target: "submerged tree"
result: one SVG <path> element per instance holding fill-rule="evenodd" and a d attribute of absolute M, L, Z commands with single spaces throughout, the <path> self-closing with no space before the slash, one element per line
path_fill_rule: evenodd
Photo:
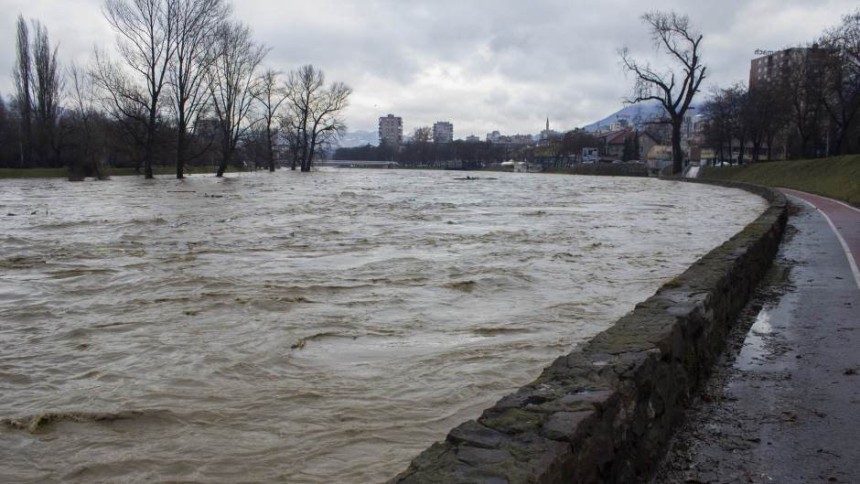
<path fill-rule="evenodd" d="M 426 166 L 430 160 L 432 153 L 431 153 L 435 147 L 432 142 L 433 140 L 433 129 L 428 126 L 423 126 L 415 129 L 413 133 L 412 141 L 407 147 L 414 149 L 417 160 L 421 166 Z"/>
<path fill-rule="evenodd" d="M 146 178 L 153 178 L 152 162 L 154 158 L 157 130 L 162 98 L 176 49 L 177 21 L 177 0 L 105 0 L 103 11 L 105 17 L 117 36 L 117 46 L 122 60 L 131 75 L 127 75 L 124 70 L 114 66 L 102 56 L 98 61 L 99 67 L 96 71 L 100 87 L 107 91 L 110 105 L 119 117 L 131 116 L 136 120 L 142 112 L 143 136 L 142 140 L 144 173 Z"/>
<path fill-rule="evenodd" d="M 218 26 L 224 22 L 229 12 L 228 6 L 221 0 L 175 0 L 172 15 L 176 24 L 173 49 L 175 53 L 170 65 L 169 83 L 174 105 L 176 136 L 176 179 L 183 179 L 186 160 L 193 157 L 189 152 L 191 142 L 189 129 L 193 127 L 208 103 L 210 94 L 207 89 L 207 76 L 210 66 L 214 59 L 209 48 L 214 41 Z"/>
<path fill-rule="evenodd" d="M 286 99 L 287 95 L 286 89 L 280 85 L 279 78 L 280 74 L 276 71 L 269 69 L 264 72 L 259 81 L 258 88 L 255 93 L 255 98 L 258 102 L 261 108 L 261 117 L 259 121 L 263 126 L 265 130 L 266 158 L 267 166 L 270 172 L 275 172 L 275 143 L 279 133 L 279 125 L 278 120 L 280 107 Z"/>
<path fill-rule="evenodd" d="M 311 65 L 306 65 L 290 73 L 286 85 L 290 118 L 294 127 L 296 143 L 292 169 L 300 162 L 301 172 L 309 172 L 319 147 L 335 138 L 345 130 L 345 125 L 340 116 L 341 112 L 347 105 L 351 89 L 343 83 L 336 82 L 326 87 L 324 73 Z"/>
<path fill-rule="evenodd" d="M 33 67 L 35 76 L 34 107 L 40 152 L 43 158 L 52 158 L 59 161 L 60 142 L 58 138 L 57 127 L 61 97 L 64 86 L 64 81 L 58 58 L 58 47 L 51 46 L 47 30 L 40 22 L 33 21 L 35 36 L 33 40 Z M 52 151 L 49 155 L 48 150 Z"/>
<path fill-rule="evenodd" d="M 96 105 L 96 99 L 91 75 L 73 63 L 69 69 L 69 75 L 71 83 L 70 97 L 72 102 L 72 108 L 68 117 L 72 123 L 73 142 L 77 147 L 77 152 L 71 158 L 68 166 L 70 179 L 80 179 L 87 175 L 92 175 L 100 179 L 105 179 L 100 166 L 96 144 L 98 112 Z"/>
<path fill-rule="evenodd" d="M 250 126 L 247 119 L 251 109 L 255 93 L 256 71 L 268 51 L 264 46 L 256 44 L 252 39 L 250 29 L 241 23 L 223 22 L 216 30 L 214 41 L 210 47 L 210 53 L 212 60 L 208 73 L 208 82 L 213 110 L 218 120 L 221 142 L 221 158 L 216 177 L 222 177 L 233 157 L 240 140 Z"/>
<path fill-rule="evenodd" d="M 32 75 L 33 71 L 30 50 L 29 30 L 26 22 L 23 17 L 19 15 L 17 22 L 16 57 L 16 62 L 13 74 L 16 90 L 16 103 L 21 125 L 21 153 L 22 161 L 26 160 L 26 163 L 31 163 L 32 144 Z"/>
<path fill-rule="evenodd" d="M 113 122 L 113 128 L 126 151 L 134 154 L 135 166 L 136 170 L 140 172 L 141 165 L 145 165 L 145 159 L 153 159 L 142 152 L 149 146 L 150 156 L 154 148 L 151 143 L 155 135 L 156 125 L 149 126 L 150 116 L 148 96 L 142 87 L 131 79 L 119 66 L 106 59 L 104 55 L 96 50 L 91 74 L 103 111 Z"/>
<path fill-rule="evenodd" d="M 34 155 L 38 163 L 52 163 L 59 160 L 60 144 L 58 138 L 57 126 L 61 94 L 64 86 L 63 76 L 58 59 L 58 48 L 51 46 L 47 29 L 38 21 L 32 21 L 35 36 L 31 38 L 29 29 L 23 17 L 19 16 L 17 26 L 17 56 L 13 76 L 15 82 L 17 97 L 17 105 L 21 122 L 21 130 L 23 137 L 22 156 L 32 165 Z"/>
<path fill-rule="evenodd" d="M 659 101 L 665 109 L 672 127 L 673 173 L 680 173 L 683 167 L 683 154 L 681 148 L 681 127 L 685 116 L 706 75 L 707 67 L 701 62 L 700 49 L 703 36 L 690 26 L 688 17 L 674 13 L 652 12 L 642 16 L 643 22 L 649 27 L 655 44 L 663 49 L 672 61 L 680 65 L 680 70 L 676 71 L 671 69 L 661 71 L 647 63 L 639 62 L 631 57 L 627 48 L 621 49 L 620 54 L 625 69 L 635 75 L 636 81 L 633 94 L 626 102 L 633 103 L 650 100 Z"/>

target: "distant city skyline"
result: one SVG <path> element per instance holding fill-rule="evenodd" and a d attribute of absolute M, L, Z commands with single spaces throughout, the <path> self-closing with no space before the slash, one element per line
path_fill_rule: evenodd
<path fill-rule="evenodd" d="M 345 118 L 351 131 L 377 131 L 378 118 L 393 112 L 404 119 L 403 134 L 409 136 L 417 126 L 431 126 L 442 118 L 457 126 L 457 139 L 473 135 L 480 137 L 495 130 L 508 134 L 541 132 L 548 116 L 555 130 L 564 131 L 593 122 L 621 108 L 623 98 L 630 94 L 633 81 L 620 69 L 617 49 L 627 46 L 635 56 L 661 61 L 639 16 L 646 10 L 673 10 L 689 15 L 693 25 L 704 33 L 704 58 L 710 73 L 703 96 L 711 86 L 724 86 L 748 79 L 750 64 L 757 50 L 774 51 L 814 41 L 824 30 L 838 24 L 841 16 L 857 9 L 856 0 L 727 0 L 718 4 L 692 4 L 678 0 L 658 0 L 647 4 L 622 0 L 599 3 L 555 0 L 526 3 L 509 0 L 464 2 L 448 0 L 405 2 L 393 0 L 350 2 L 323 0 L 316 2 L 254 0 L 234 3 L 236 17 L 252 27 L 256 39 L 272 48 L 264 64 L 285 73 L 309 62 L 326 72 L 328 79 L 348 83 L 354 90 Z M 61 62 L 88 63 L 94 46 L 111 51 L 114 37 L 101 14 L 102 0 L 0 0 L 5 16 L 0 26 L 0 92 L 7 101 L 13 90 L 11 79 L 15 52 L 15 20 L 18 13 L 41 21 L 48 29 L 53 43 L 58 43 Z"/>

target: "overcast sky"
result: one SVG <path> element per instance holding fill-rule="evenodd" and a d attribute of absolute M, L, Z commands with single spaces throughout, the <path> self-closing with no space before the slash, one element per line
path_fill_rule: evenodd
<path fill-rule="evenodd" d="M 856 0 L 728 0 L 705 2 L 662 0 L 638 2 L 626 0 L 479 0 L 312 0 L 236 0 L 234 15 L 251 26 L 258 40 L 272 48 L 266 64 L 284 72 L 309 62 L 323 69 L 331 80 L 343 81 L 355 89 L 346 116 L 350 130 L 376 130 L 377 117 L 390 113 L 403 117 L 405 133 L 438 120 L 452 121 L 458 138 L 498 130 L 508 134 L 540 132 L 548 115 L 553 129 L 565 130 L 591 123 L 619 109 L 633 82 L 620 68 L 617 50 L 625 45 L 640 58 L 659 58 L 639 17 L 646 10 L 672 10 L 689 15 L 692 22 L 704 35 L 702 56 L 710 71 L 706 86 L 723 86 L 748 79 L 749 63 L 756 49 L 774 50 L 813 41 L 825 28 L 838 24 L 840 17 L 858 7 Z M 0 0 L 0 43 L 0 89 L 6 99 L 12 90 L 11 75 L 14 60 L 15 20 L 18 13 L 40 20 L 47 26 L 52 42 L 59 43 L 61 60 L 87 63 L 94 46 L 112 47 L 115 38 L 101 14 L 102 0 Z"/>

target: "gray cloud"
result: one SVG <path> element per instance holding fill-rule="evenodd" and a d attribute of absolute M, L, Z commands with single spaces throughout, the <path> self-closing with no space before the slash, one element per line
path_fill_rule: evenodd
<path fill-rule="evenodd" d="M 453 121 L 457 137 L 497 130 L 509 133 L 537 133 L 549 115 L 555 129 L 568 129 L 594 121 L 619 108 L 632 83 L 619 66 L 617 49 L 627 45 L 635 55 L 660 60 L 639 17 L 645 10 L 673 10 L 686 13 L 705 36 L 704 53 L 711 75 L 709 85 L 723 85 L 745 80 L 754 49 L 776 49 L 811 41 L 824 29 L 837 23 L 841 15 L 857 8 L 854 0 L 727 0 L 697 4 L 676 0 L 656 0 L 645 4 L 628 0 L 608 0 L 601 2 L 547 0 L 528 2 L 510 0 L 362 1 L 340 0 L 297 1 L 235 0 L 235 15 L 252 26 L 258 39 L 272 48 L 266 64 L 284 72 L 309 62 L 327 71 L 329 79 L 343 81 L 355 88 L 351 105 L 346 114 L 351 129 L 375 130 L 376 118 L 391 112 L 403 117 L 408 131 L 441 119 Z M 0 0 L 5 19 L 0 25 L 0 76 L 7 72 L 0 90 L 10 93 L 16 12 L 39 19 L 47 26 L 64 59 L 86 62 L 94 45 L 111 46 L 114 39 L 100 13 L 101 0 Z"/>

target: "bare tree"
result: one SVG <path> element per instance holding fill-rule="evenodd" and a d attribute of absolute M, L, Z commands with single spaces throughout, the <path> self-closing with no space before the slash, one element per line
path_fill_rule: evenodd
<path fill-rule="evenodd" d="M 428 126 L 424 126 L 415 129 L 413 135 L 413 142 L 420 143 L 428 143 L 432 141 L 432 129 Z"/>
<path fill-rule="evenodd" d="M 419 163 L 423 166 L 426 166 L 429 158 L 431 149 L 434 147 L 431 143 L 433 139 L 433 131 L 431 127 L 427 126 L 415 128 L 412 138 L 412 144 L 416 150 Z"/>
<path fill-rule="evenodd" d="M 742 83 L 737 83 L 725 91 L 729 108 L 730 121 L 729 125 L 731 137 L 730 146 L 730 151 L 733 149 L 731 144 L 734 140 L 738 141 L 739 152 L 736 161 L 739 166 L 745 163 L 746 146 L 749 139 L 749 128 L 745 116 L 747 110 L 748 94 L 748 88 Z"/>
<path fill-rule="evenodd" d="M 32 111 L 33 107 L 32 94 L 32 79 L 33 71 L 30 50 L 29 29 L 23 16 L 19 15 L 17 22 L 16 57 L 16 63 L 13 74 L 16 87 L 16 102 L 21 122 L 21 152 L 22 164 L 32 162 Z"/>
<path fill-rule="evenodd" d="M 85 173 L 90 172 L 100 179 L 106 178 L 101 169 L 96 146 L 96 139 L 98 112 L 94 86 L 91 74 L 73 63 L 69 68 L 69 78 L 71 82 L 70 96 L 72 107 L 70 117 L 73 121 L 78 148 L 78 154 L 70 161 L 69 172 L 70 178 L 82 177 Z"/>
<path fill-rule="evenodd" d="M 294 106 L 290 103 L 288 108 L 280 117 L 279 124 L 280 128 L 279 133 L 279 138 L 286 143 L 288 151 L 288 155 L 291 161 L 291 170 L 295 170 L 300 163 L 299 161 L 301 154 L 301 143 L 299 125 L 295 116 Z M 290 99 L 288 96 L 287 100 L 288 104 Z"/>
<path fill-rule="evenodd" d="M 835 132 L 836 142 L 827 154 L 845 154 L 849 152 L 849 137 L 850 129 L 860 113 L 860 9 L 852 14 L 844 16 L 839 26 L 825 33 L 821 41 L 826 54 L 824 68 L 825 76 L 823 102 Z"/>
<path fill-rule="evenodd" d="M 290 73 L 286 85 L 291 118 L 295 125 L 296 137 L 298 144 L 293 161 L 293 170 L 297 161 L 301 163 L 301 171 L 309 172 L 318 149 L 321 145 L 330 141 L 345 130 L 345 125 L 340 116 L 341 111 L 347 106 L 351 88 L 337 81 L 326 88 L 325 81 L 325 74 L 311 65 L 306 65 Z"/>
<path fill-rule="evenodd" d="M 168 79 L 170 68 L 176 49 L 177 26 L 176 22 L 177 0 L 105 0 L 103 14 L 117 35 L 117 45 L 122 61 L 132 74 L 128 77 L 118 69 L 107 65 L 108 61 L 102 60 L 98 73 L 111 76 L 107 79 L 100 79 L 99 84 L 105 89 L 121 89 L 120 93 L 110 91 L 113 107 L 128 115 L 130 111 L 145 113 L 144 124 L 144 135 L 142 140 L 144 173 L 146 178 L 153 178 L 152 166 L 154 155 L 161 98 Z"/>
<path fill-rule="evenodd" d="M 43 159 L 49 158 L 48 150 L 52 151 L 53 158 L 59 161 L 60 142 L 58 138 L 57 127 L 59 108 L 64 82 L 57 55 L 58 47 L 51 47 L 47 30 L 39 21 L 33 21 L 35 35 L 33 39 L 32 53 L 33 57 L 34 89 L 35 113 L 39 136 L 39 148 Z"/>
<path fill-rule="evenodd" d="M 280 108 L 287 97 L 286 89 L 280 85 L 279 72 L 269 69 L 264 72 L 259 81 L 258 85 L 259 89 L 255 92 L 255 98 L 259 103 L 262 109 L 262 117 L 260 121 L 265 126 L 265 130 L 267 165 L 270 172 L 275 172 L 275 160 L 274 145 L 279 133 L 277 120 Z"/>
<path fill-rule="evenodd" d="M 100 100 L 104 110 L 113 121 L 125 140 L 136 147 L 142 149 L 149 145 L 147 139 L 155 134 L 155 125 L 150 133 L 149 117 L 150 99 L 145 91 L 139 84 L 132 81 L 117 65 L 112 63 L 100 52 L 96 50 L 91 74 L 93 82 L 100 96 Z M 136 160 L 138 173 L 144 159 L 142 157 Z"/>
<path fill-rule="evenodd" d="M 176 137 L 176 178 L 182 180 L 186 161 L 192 156 L 188 153 L 190 145 L 189 130 L 193 126 L 209 100 L 209 94 L 206 84 L 207 75 L 210 65 L 214 60 L 208 47 L 214 40 L 214 36 L 218 26 L 225 21 L 229 12 L 228 6 L 221 0 L 174 0 L 172 14 L 176 31 L 173 39 L 174 58 L 171 64 L 169 78 L 175 113 Z"/>
<path fill-rule="evenodd" d="M 291 137 L 293 140 L 291 169 L 295 170 L 298 165 L 303 165 L 309 151 L 307 131 L 312 103 L 323 89 L 324 80 L 321 72 L 317 71 L 312 65 L 307 65 L 290 72 L 285 85 L 290 113 L 289 118 L 293 133 Z"/>
<path fill-rule="evenodd" d="M 10 153 L 16 144 L 8 124 L 8 115 L 5 101 L 2 95 L 0 95 L 0 166 L 10 166 L 6 164 L 13 160 L 15 157 Z"/>
<path fill-rule="evenodd" d="M 811 157 L 814 153 L 814 149 L 823 120 L 824 110 L 822 102 L 822 90 L 823 84 L 822 73 L 819 64 L 822 52 L 816 43 L 809 49 L 799 50 L 798 57 L 792 66 L 781 79 L 780 91 L 787 106 L 787 113 L 789 125 L 796 134 L 793 138 L 800 144 L 795 157 Z"/>
<path fill-rule="evenodd" d="M 310 139 L 308 145 L 310 149 L 307 157 L 301 168 L 304 172 L 310 171 L 313 162 L 318 148 L 329 145 L 346 130 L 346 126 L 339 113 L 347 106 L 348 98 L 352 91 L 349 87 L 337 81 L 327 88 L 317 102 L 312 104 L 310 120 L 311 122 L 310 129 L 306 131 Z"/>
<path fill-rule="evenodd" d="M 671 70 L 659 71 L 647 63 L 641 63 L 631 57 L 626 47 L 619 52 L 625 69 L 635 75 L 636 79 L 633 96 L 627 99 L 630 104 L 650 100 L 659 101 L 667 112 L 672 126 L 673 173 L 680 173 L 683 167 L 683 154 L 681 148 L 681 127 L 686 113 L 706 74 L 707 67 L 701 63 L 700 48 L 703 36 L 691 28 L 688 17 L 674 13 L 653 12 L 642 15 L 642 20 L 650 28 L 655 45 L 662 48 L 672 61 L 680 64 L 680 71 Z"/>
<path fill-rule="evenodd" d="M 59 113 L 59 105 L 63 87 L 63 76 L 59 66 L 57 47 L 51 46 L 47 30 L 40 22 L 33 20 L 32 24 L 35 35 L 31 38 L 29 29 L 23 17 L 19 16 L 17 26 L 17 57 L 13 75 L 16 87 L 18 109 L 21 120 L 23 137 L 21 151 L 26 163 L 48 163 L 59 160 L 60 145 L 57 134 L 57 124 Z"/>
<path fill-rule="evenodd" d="M 703 105 L 702 111 L 706 120 L 704 133 L 707 143 L 717 149 L 718 158 L 721 162 L 732 159 L 732 146 L 737 120 L 735 115 L 736 111 L 733 105 L 734 96 L 732 90 L 737 87 L 728 89 L 714 89 L 709 100 Z"/>
<path fill-rule="evenodd" d="M 249 127 L 247 119 L 252 106 L 256 87 L 256 79 L 255 72 L 268 51 L 265 47 L 254 42 L 249 28 L 241 23 L 223 22 L 218 28 L 211 49 L 212 61 L 208 74 L 208 81 L 213 109 L 218 119 L 222 144 L 221 160 L 216 176 L 221 178 L 232 159 L 240 140 Z"/>

